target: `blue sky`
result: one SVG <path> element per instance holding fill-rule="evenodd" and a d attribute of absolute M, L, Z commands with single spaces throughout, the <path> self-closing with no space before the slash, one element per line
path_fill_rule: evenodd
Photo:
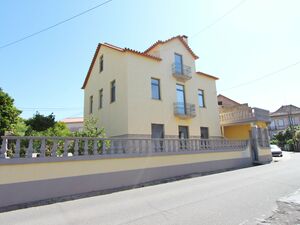
<path fill-rule="evenodd" d="M 300 107 L 300 97 L 299 93 L 300 79 L 300 63 L 276 74 L 236 88 L 230 88 L 245 82 L 251 81 L 284 67 L 300 61 L 300 0 L 245 0 L 232 12 L 207 29 L 202 30 L 242 1 L 239 0 L 114 0 L 108 4 L 53 29 L 11 46 L 0 49 L 0 86 L 14 98 L 16 106 L 23 110 L 22 116 L 26 118 L 30 117 L 37 111 L 43 114 L 55 113 L 57 119 L 82 116 L 83 100 L 83 93 L 81 87 L 98 42 L 108 42 L 123 47 L 127 47 L 142 51 L 159 39 L 163 40 L 181 34 L 189 35 L 189 43 L 194 52 L 199 56 L 197 63 L 197 70 L 220 77 L 217 83 L 218 92 L 235 100 L 242 103 L 248 103 L 252 106 L 264 108 L 273 111 L 285 104 L 293 104 Z M 66 0 L 62 1 L 46 0 L 9 1 L 3 0 L 0 4 L 0 46 L 52 25 L 103 2 L 99 0 Z"/>

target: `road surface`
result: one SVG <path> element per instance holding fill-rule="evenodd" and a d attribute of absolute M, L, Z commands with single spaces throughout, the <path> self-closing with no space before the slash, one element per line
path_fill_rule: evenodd
<path fill-rule="evenodd" d="M 197 224 L 206 225 L 241 225 L 258 224 L 260 220 L 271 216 L 273 211 L 276 207 L 276 200 L 293 192 L 300 188 L 300 154 L 287 153 L 284 158 L 270 164 L 210 175 L 182 180 L 158 185 L 123 191 L 105 195 L 86 198 L 43 206 L 35 207 L 2 213 L 0 215 L 0 225 L 17 225 L 21 224 L 36 225 L 55 225 L 64 224 L 81 225 L 85 224 L 110 225 L 193 225 Z"/>

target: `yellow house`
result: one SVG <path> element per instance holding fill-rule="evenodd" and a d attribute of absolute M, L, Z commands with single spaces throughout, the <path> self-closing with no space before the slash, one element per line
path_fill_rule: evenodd
<path fill-rule="evenodd" d="M 146 50 L 141 52 L 127 48 L 122 48 L 106 43 L 99 44 L 97 48 L 83 85 L 84 93 L 84 119 L 92 115 L 99 120 L 98 127 L 104 127 L 109 137 L 140 138 L 201 138 L 221 137 L 216 90 L 216 77 L 200 72 L 196 72 L 195 61 L 199 57 L 189 48 L 187 36 L 176 36 L 164 41 L 158 41 Z"/>
<path fill-rule="evenodd" d="M 257 134 L 260 136 L 267 136 L 268 132 L 267 133 L 267 128 L 270 121 L 269 111 L 263 109 L 257 108 L 252 108 L 247 105 L 249 104 L 241 104 L 229 98 L 222 95 L 217 95 L 218 101 L 220 117 L 221 128 L 223 136 L 228 139 L 250 139 L 252 134 L 252 128 L 260 128 L 258 132 L 263 132 L 263 134 Z"/>

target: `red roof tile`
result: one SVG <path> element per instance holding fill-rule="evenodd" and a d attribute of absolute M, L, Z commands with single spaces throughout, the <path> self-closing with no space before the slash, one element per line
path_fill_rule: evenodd
<path fill-rule="evenodd" d="M 82 117 L 77 117 L 73 118 L 66 118 L 62 120 L 61 121 L 61 122 L 68 123 L 83 123 L 84 122 L 84 118 Z"/>
<path fill-rule="evenodd" d="M 187 36 L 183 35 L 184 36 L 179 35 L 174 37 L 173 37 L 164 41 L 159 40 L 152 45 L 147 49 L 144 52 L 144 53 L 148 53 L 150 50 L 154 48 L 160 44 L 164 44 L 175 39 L 177 39 L 181 41 L 181 42 L 190 53 L 193 57 L 194 59 L 198 59 L 199 58 L 192 50 L 184 39 L 185 38 L 187 38 Z"/>

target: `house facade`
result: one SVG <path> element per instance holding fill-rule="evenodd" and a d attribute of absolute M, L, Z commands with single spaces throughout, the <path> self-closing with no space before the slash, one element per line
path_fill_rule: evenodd
<path fill-rule="evenodd" d="M 258 138 L 264 139 L 268 139 L 268 135 L 267 128 L 270 122 L 269 111 L 262 109 L 249 107 L 247 103 L 245 104 L 241 104 L 223 95 L 217 95 L 218 101 L 220 117 L 220 120 L 222 131 L 223 136 L 228 139 L 250 139 L 252 135 L 253 128 L 258 128 Z"/>
<path fill-rule="evenodd" d="M 300 108 L 296 106 L 292 105 L 284 105 L 274 112 L 270 113 L 271 121 L 270 125 L 269 126 L 270 136 L 273 136 L 281 131 L 283 131 L 287 128 L 293 126 L 299 126 L 300 124 Z"/>
<path fill-rule="evenodd" d="M 83 85 L 84 93 L 84 119 L 93 116 L 99 120 L 98 127 L 104 127 L 109 137 L 147 138 L 204 138 L 221 137 L 216 91 L 216 77 L 200 72 L 196 72 L 195 61 L 199 57 L 189 48 L 187 36 L 177 36 L 164 41 L 158 41 L 145 51 L 141 52 L 126 48 L 120 48 L 107 43 L 99 44 L 96 51 Z"/>

